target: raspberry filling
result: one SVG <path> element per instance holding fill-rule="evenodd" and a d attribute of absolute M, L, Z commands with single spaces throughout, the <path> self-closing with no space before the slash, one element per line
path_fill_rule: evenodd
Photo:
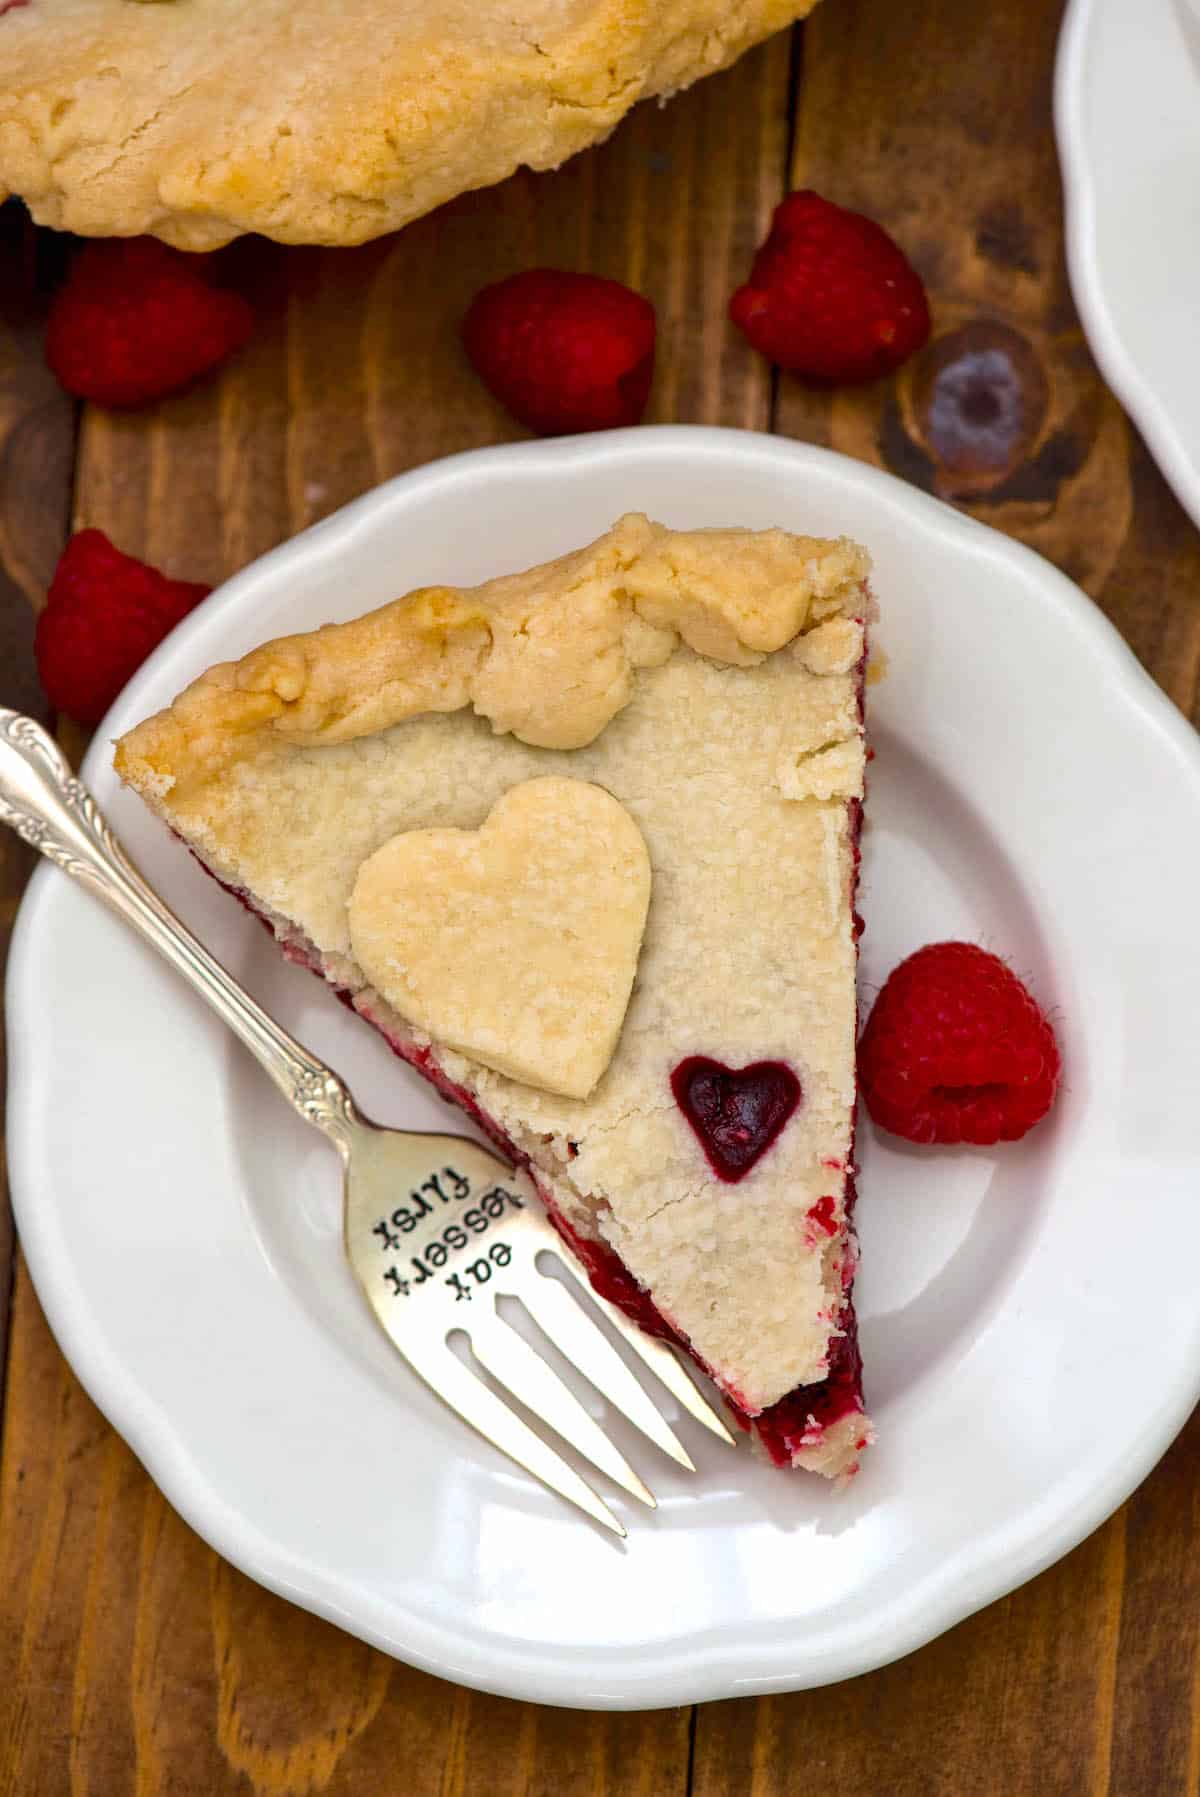
<path fill-rule="evenodd" d="M 753 1419 L 755 1430 L 775 1465 L 789 1466 L 798 1450 L 815 1444 L 821 1433 L 850 1413 L 861 1413 L 862 1362 L 858 1344 L 857 1323 L 852 1303 L 848 1301 L 838 1321 L 842 1333 L 831 1340 L 827 1375 L 822 1381 L 796 1388 Z M 742 1420 L 735 1408 L 735 1419 Z"/>
<path fill-rule="evenodd" d="M 829 1238 L 837 1234 L 837 1224 L 834 1217 L 836 1202 L 832 1195 L 826 1195 L 817 1201 L 807 1212 L 808 1219 Z"/>
<path fill-rule="evenodd" d="M 862 1369 L 853 1304 L 848 1299 L 838 1320 L 842 1333 L 831 1339 L 827 1375 L 822 1381 L 800 1386 L 758 1414 L 752 1416 L 727 1396 L 734 1419 L 744 1429 L 754 1428 L 775 1465 L 788 1466 L 799 1449 L 816 1445 L 821 1433 L 848 1414 L 862 1412 L 861 1387 Z M 597 1240 L 581 1237 L 551 1204 L 547 1204 L 551 1220 L 587 1271 L 592 1287 L 647 1332 L 682 1348 L 694 1359 L 699 1359 L 690 1343 L 668 1322 L 612 1249 Z M 847 1209 L 852 1208 L 854 1193 L 852 1180 L 847 1180 Z"/>
<path fill-rule="evenodd" d="M 674 1097 L 701 1144 L 709 1163 L 720 1179 L 728 1183 L 738 1183 L 769 1148 L 799 1104 L 803 1093 L 798 1078 L 784 1062 L 761 1061 L 736 1071 L 703 1056 L 689 1056 L 679 1063 L 670 1076 Z"/>

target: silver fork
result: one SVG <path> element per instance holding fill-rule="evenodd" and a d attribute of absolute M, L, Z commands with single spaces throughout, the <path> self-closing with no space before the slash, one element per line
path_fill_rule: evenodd
<path fill-rule="evenodd" d="M 729 1444 L 734 1439 L 667 1345 L 645 1334 L 596 1292 L 547 1219 L 527 1177 L 466 1137 L 386 1129 L 361 1114 L 342 1080 L 268 1015 L 194 937 L 138 872 L 52 738 L 31 718 L 0 707 L 0 821 L 87 887 L 155 947 L 233 1030 L 304 1119 L 324 1132 L 340 1153 L 344 1168 L 344 1246 L 374 1316 L 408 1365 L 464 1420 L 543 1483 L 623 1538 L 627 1531 L 577 1471 L 455 1354 L 446 1341 L 451 1331 L 465 1330 L 478 1366 L 587 1460 L 636 1498 L 654 1508 L 654 1496 L 569 1388 L 496 1308 L 497 1297 L 517 1298 L 541 1331 L 602 1395 L 677 1463 L 694 1472 L 694 1463 L 623 1359 L 562 1282 L 543 1273 L 536 1262 L 544 1250 L 555 1255 L 607 1321 L 687 1413 Z"/>

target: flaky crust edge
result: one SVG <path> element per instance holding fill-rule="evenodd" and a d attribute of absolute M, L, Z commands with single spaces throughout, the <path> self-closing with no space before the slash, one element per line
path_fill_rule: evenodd
<path fill-rule="evenodd" d="M 158 810 L 220 777 L 233 763 L 281 742 L 307 747 L 350 741 L 420 715 L 472 707 L 494 727 L 542 748 L 575 749 L 592 741 L 631 699 L 638 668 L 660 665 L 682 645 L 730 667 L 750 667 L 791 643 L 814 672 L 845 671 L 859 655 L 870 558 L 850 539 L 820 539 L 774 530 L 674 531 L 637 513 L 626 515 L 593 544 L 522 573 L 499 577 L 474 588 L 425 587 L 345 623 L 269 641 L 240 659 L 210 667 L 167 707 L 118 739 L 113 762 L 120 776 Z"/>
<path fill-rule="evenodd" d="M 732 9 L 725 0 L 602 0 L 582 22 L 552 40 L 496 54 L 436 38 L 383 53 L 367 79 L 293 84 L 281 95 L 267 74 L 238 98 L 224 91 L 221 66 L 206 63 L 189 82 L 173 49 L 179 32 L 204 27 L 195 7 L 136 7 L 127 0 L 99 0 L 76 21 L 58 20 L 35 4 L 10 11 L 0 19 L 0 198 L 18 194 L 39 223 L 88 235 L 152 234 L 186 250 L 210 250 L 249 230 L 289 243 L 350 245 L 393 231 L 457 195 L 504 179 L 519 166 L 548 170 L 607 135 L 638 100 L 670 95 L 733 63 L 745 50 L 807 13 L 816 0 L 756 0 Z M 297 107 L 305 108 L 303 131 L 289 123 Z"/>

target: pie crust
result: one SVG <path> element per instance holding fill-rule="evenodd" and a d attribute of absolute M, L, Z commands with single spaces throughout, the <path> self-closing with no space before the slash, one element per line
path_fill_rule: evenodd
<path fill-rule="evenodd" d="M 633 985 L 650 896 L 651 872 L 644 840 L 629 813 L 601 785 L 550 776 L 521 782 L 500 796 L 478 831 L 439 827 L 399 831 L 360 867 L 347 907 L 352 954 L 369 982 L 421 1033 L 521 1083 L 561 1095 L 588 1098 L 612 1059 Z"/>
<path fill-rule="evenodd" d="M 310 0 L 181 0 L 150 5 L 127 0 L 27 0 L 0 8 L 0 196 L 19 194 L 40 223 L 92 236 L 152 233 L 184 249 L 206 251 L 250 230 L 291 243 L 353 244 L 390 232 L 465 191 L 500 181 L 521 165 L 546 170 L 607 135 L 638 99 L 669 95 L 734 61 L 744 50 L 811 10 L 809 0 L 530 0 L 499 7 L 462 0 L 412 0 L 404 6 Z"/>
<path fill-rule="evenodd" d="M 116 768 L 222 881 L 267 920 L 288 954 L 319 971 L 405 1057 L 530 1166 L 553 1213 L 594 1276 L 646 1322 L 683 1340 L 778 1457 L 834 1475 L 853 1471 L 871 1430 L 862 1412 L 852 1309 L 856 923 L 852 912 L 864 767 L 862 712 L 868 558 L 855 544 L 763 531 L 675 532 L 632 514 L 587 549 L 474 589 L 426 588 L 351 622 L 280 640 L 212 670 L 117 743 Z M 433 1038 L 371 983 L 353 950 L 350 903 L 364 864 L 411 831 L 478 831 L 497 802 L 529 782 L 585 781 L 613 796 L 644 838 L 651 870 L 649 906 L 633 990 L 611 1061 L 586 1098 L 522 1082 Z M 691 1056 L 728 1070 L 781 1066 L 801 1095 L 764 1152 L 732 1181 L 720 1174 L 671 1083 Z"/>

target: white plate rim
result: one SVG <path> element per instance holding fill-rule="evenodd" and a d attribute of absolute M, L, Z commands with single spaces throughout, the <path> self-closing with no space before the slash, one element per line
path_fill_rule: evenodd
<path fill-rule="evenodd" d="M 23 1056 L 10 1059 L 9 1100 L 12 1186 L 24 1254 L 53 1331 L 88 1393 L 132 1448 L 177 1511 L 210 1546 L 258 1583 L 423 1670 L 498 1695 L 572 1707 L 582 1704 L 578 1681 L 559 1675 L 547 1656 L 513 1654 L 506 1665 L 485 1662 L 458 1637 L 423 1621 L 403 1638 L 346 1609 L 335 1581 L 310 1566 L 297 1566 L 245 1518 L 235 1514 L 158 1415 L 139 1407 L 136 1382 L 75 1315 L 54 1258 L 54 1232 L 36 1200 L 40 1145 L 30 1127 L 33 1095 Z M 786 463 L 794 475 L 833 461 L 842 476 L 979 556 L 1004 562 L 1039 587 L 1047 603 L 1105 664 L 1122 697 L 1181 759 L 1200 796 L 1200 738 L 1138 662 L 1113 626 L 1071 581 L 1037 553 L 876 468 L 822 448 L 762 434 L 714 427 L 658 426 L 552 443 L 533 442 L 468 451 L 394 478 L 244 569 L 216 591 L 203 610 L 237 606 L 261 570 L 301 558 L 318 538 L 329 548 L 367 524 L 375 510 L 457 478 L 459 472 L 520 461 L 550 477 L 565 456 L 585 465 L 652 448 L 655 454 L 752 455 Z M 671 1658 L 657 1651 L 655 1666 L 588 1692 L 588 1708 L 640 1709 L 831 1683 L 889 1663 L 924 1644 L 1045 1569 L 1099 1526 L 1141 1482 L 1182 1427 L 1200 1395 L 1200 1352 L 1192 1376 L 1161 1390 L 1103 1479 L 1031 1512 L 958 1576 L 927 1580 L 873 1619 L 869 1643 L 851 1629 L 823 1642 L 820 1663 L 798 1667 L 795 1657 L 746 1678 L 728 1652 L 709 1648 Z M 26 942 L 60 875 L 48 867 L 37 870 L 17 919 L 8 974 L 9 1031 L 18 1039 L 41 1023 L 36 967 Z M 123 711 L 201 625 L 193 615 L 147 663 L 118 703 Z M 106 759 L 110 728 L 105 720 L 83 766 L 85 781 Z"/>
<path fill-rule="evenodd" d="M 1063 185 L 1066 259 L 1072 293 L 1089 346 L 1106 381 L 1142 435 L 1153 458 L 1179 500 L 1195 522 L 1200 525 L 1200 444 L 1191 449 L 1174 419 L 1170 394 L 1161 392 L 1146 375 L 1110 304 L 1097 241 L 1098 198 L 1085 119 L 1087 62 L 1092 36 L 1103 0 L 1071 0 L 1060 29 L 1054 75 L 1054 121 Z"/>

